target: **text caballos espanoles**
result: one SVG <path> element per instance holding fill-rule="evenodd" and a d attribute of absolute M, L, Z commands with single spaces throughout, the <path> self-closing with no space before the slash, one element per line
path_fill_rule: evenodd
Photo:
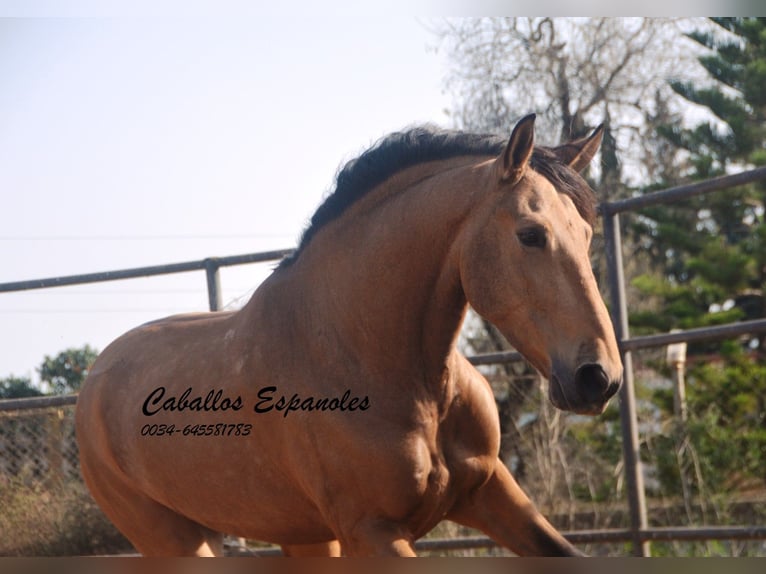
<path fill-rule="evenodd" d="M 342 396 L 328 397 L 301 396 L 295 392 L 290 396 L 278 392 L 277 386 L 267 386 L 260 389 L 257 394 L 257 401 L 254 405 L 253 412 L 260 414 L 276 411 L 287 417 L 289 413 L 298 411 L 311 412 L 339 411 L 343 412 L 366 411 L 370 406 L 369 396 L 359 397 L 353 396 L 348 388 Z M 212 389 L 203 395 L 194 392 L 193 388 L 189 387 L 178 396 L 168 395 L 166 387 L 160 386 L 151 391 L 143 403 L 142 411 L 145 416 L 151 416 L 163 412 L 212 412 L 239 411 L 245 406 L 241 396 L 232 397 L 226 395 L 224 390 Z"/>

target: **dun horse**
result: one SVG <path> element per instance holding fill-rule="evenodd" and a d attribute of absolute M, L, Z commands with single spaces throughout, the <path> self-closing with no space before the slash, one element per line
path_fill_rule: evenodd
<path fill-rule="evenodd" d="M 556 148 L 534 147 L 534 115 L 518 122 L 509 139 L 421 128 L 389 136 L 340 171 L 335 190 L 318 209 L 294 254 L 282 262 L 240 311 L 177 316 L 142 325 L 117 339 L 99 356 L 79 396 L 76 421 L 83 476 L 100 507 L 143 555 L 221 555 L 222 532 L 281 544 L 286 554 L 414 555 L 413 543 L 444 519 L 475 527 L 519 555 L 579 555 L 535 508 L 498 457 L 500 435 L 497 409 L 488 383 L 455 347 L 468 303 L 495 326 L 550 382 L 549 398 L 556 407 L 584 414 L 600 414 L 620 384 L 622 368 L 612 327 L 592 273 L 588 254 L 595 211 L 594 195 L 578 172 L 587 166 L 600 144 L 602 131 Z"/>

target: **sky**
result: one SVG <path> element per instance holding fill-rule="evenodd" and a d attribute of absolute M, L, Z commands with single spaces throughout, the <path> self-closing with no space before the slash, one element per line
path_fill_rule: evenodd
<path fill-rule="evenodd" d="M 450 96 L 442 89 L 446 66 L 429 18 L 382 13 L 346 15 L 298 11 L 283 7 L 244 16 L 189 17 L 133 15 L 63 18 L 0 19 L 0 283 L 168 263 L 293 247 L 311 214 L 331 188 L 337 168 L 389 132 L 425 121 L 449 128 Z M 0 293 L 0 379 L 10 375 L 38 378 L 36 370 L 44 356 L 88 344 L 99 350 L 129 328 L 166 315 L 208 309 L 204 272 L 14 293 Z M 240 305 L 270 272 L 271 263 L 222 269 L 223 302 L 230 306 Z"/>
<path fill-rule="evenodd" d="M 452 98 L 443 88 L 449 65 L 432 29 L 440 14 L 468 12 L 477 3 L 447 2 L 448 11 L 435 0 L 392 0 L 384 5 L 349 1 L 323 3 L 243 3 L 238 0 L 134 0 L 120 4 L 110 0 L 0 0 L 0 17 L 0 27 L 0 283 L 147 266 L 294 247 L 306 222 L 332 186 L 337 169 L 389 132 L 426 121 L 449 128 Z M 44 357 L 87 344 L 100 350 L 120 334 L 144 322 L 177 313 L 208 310 L 205 274 L 197 272 L 162 277 L 0 294 L 0 379 L 12 375 L 38 379 L 36 371 Z M 243 305 L 274 264 L 258 264 L 222 269 L 223 302 L 229 309 Z M 486 14 L 496 13 L 499 2 L 478 2 Z"/>

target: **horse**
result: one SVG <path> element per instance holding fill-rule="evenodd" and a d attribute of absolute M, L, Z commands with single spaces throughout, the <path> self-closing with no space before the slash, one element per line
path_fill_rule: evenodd
<path fill-rule="evenodd" d="M 295 251 L 279 263 L 240 310 L 175 316 L 144 324 L 115 339 L 97 358 L 78 396 L 75 428 L 83 478 L 99 507 L 141 554 L 148 556 L 221 556 L 223 533 L 280 544 L 285 555 L 416 556 L 414 543 L 444 519 L 475 528 L 518 555 L 581 555 L 537 510 L 499 458 L 499 415 L 489 383 L 457 348 L 457 338 L 469 305 L 493 325 L 550 382 L 548 396 L 555 408 L 598 416 L 621 385 L 622 365 L 612 325 L 590 265 L 589 251 L 596 211 L 594 193 L 579 173 L 590 163 L 601 142 L 602 129 L 554 148 L 534 145 L 534 114 L 516 123 L 509 138 L 419 126 L 388 135 L 339 171 L 334 188 L 314 214 Z M 307 146 L 302 144 L 294 150 L 297 170 Z"/>

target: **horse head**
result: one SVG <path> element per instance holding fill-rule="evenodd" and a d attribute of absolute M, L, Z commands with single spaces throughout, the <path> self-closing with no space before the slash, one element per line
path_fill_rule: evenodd
<path fill-rule="evenodd" d="M 549 398 L 556 407 L 584 414 L 602 413 L 609 399 L 618 391 L 622 375 L 622 366 L 614 331 L 591 267 L 589 253 L 595 216 L 595 199 L 591 189 L 578 173 L 588 165 L 601 143 L 602 131 L 599 127 L 592 135 L 555 148 L 535 148 L 534 143 L 534 114 L 517 123 L 503 153 L 486 166 L 490 188 L 475 208 L 475 215 L 461 232 L 460 278 L 467 300 L 477 312 L 498 327 L 511 344 L 550 381 Z"/>

